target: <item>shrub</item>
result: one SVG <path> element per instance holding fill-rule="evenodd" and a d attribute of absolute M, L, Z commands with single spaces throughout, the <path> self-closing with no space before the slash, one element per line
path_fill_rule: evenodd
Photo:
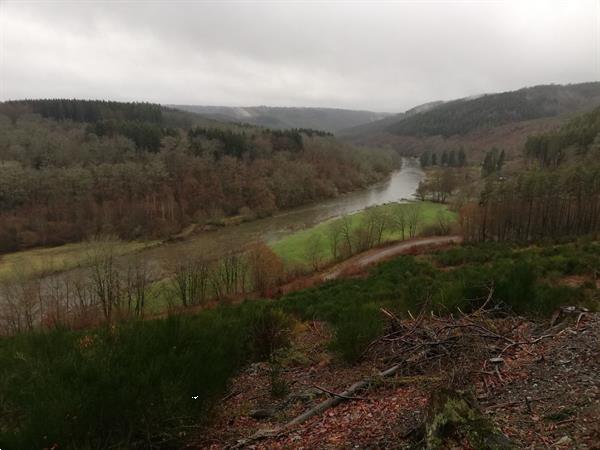
<path fill-rule="evenodd" d="M 260 306 L 253 308 L 250 314 L 250 336 L 251 348 L 254 356 L 259 359 L 266 359 L 270 358 L 275 350 L 289 345 L 291 333 L 292 321 L 291 317 L 275 306 L 267 304 L 261 304 Z"/>
<path fill-rule="evenodd" d="M 339 318 L 334 324 L 334 338 L 331 344 L 331 348 L 341 356 L 347 363 L 354 363 L 358 361 L 367 347 L 380 333 L 382 329 L 382 322 L 380 317 L 379 308 L 373 303 L 363 305 L 357 304 L 352 305 L 341 313 Z"/>
<path fill-rule="evenodd" d="M 49 448 L 55 443 L 66 449 L 97 448 L 180 448 L 181 432 L 205 417 L 225 389 L 229 378 L 259 350 L 271 350 L 284 342 L 284 329 L 289 320 L 282 312 L 263 303 L 257 302 L 249 305 L 216 308 L 196 315 L 127 323 L 116 327 L 76 332 L 62 329 L 0 339 L 0 448 Z"/>

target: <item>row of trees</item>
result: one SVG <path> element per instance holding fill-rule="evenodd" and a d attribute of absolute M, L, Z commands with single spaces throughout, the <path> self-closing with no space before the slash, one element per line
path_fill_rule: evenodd
<path fill-rule="evenodd" d="M 549 237 L 554 238 L 595 233 L 600 232 L 600 165 L 594 166 L 576 166 L 552 171 L 538 170 L 526 172 L 510 180 L 489 182 L 481 195 L 479 203 L 465 206 L 461 212 L 463 230 L 468 240 L 493 240 L 528 241 Z"/>
<path fill-rule="evenodd" d="M 37 100 L 30 100 L 10 101 L 0 104 L 0 112 L 9 116 L 14 124 L 21 115 L 32 113 L 40 114 L 42 117 L 57 120 L 69 120 L 80 122 L 94 123 L 103 120 L 120 120 L 150 122 L 158 124 L 163 124 L 163 109 L 161 105 L 142 102 L 121 102 L 97 100 L 57 99 L 41 99 Z"/>
<path fill-rule="evenodd" d="M 413 238 L 424 229 L 424 216 L 421 204 L 415 203 L 396 205 L 389 208 L 373 207 L 366 210 L 359 220 L 352 216 L 345 216 L 330 223 L 327 227 L 323 235 L 314 234 L 307 243 L 305 249 L 305 257 L 310 263 L 313 270 L 319 270 L 325 259 L 335 261 L 344 260 L 353 255 L 381 245 L 392 236 L 396 239 L 402 239 Z M 435 218 L 435 222 L 429 221 L 427 233 L 436 234 L 448 234 L 450 227 L 450 220 L 447 214 L 441 213 Z"/>
<path fill-rule="evenodd" d="M 462 147 L 458 151 L 454 150 L 447 151 L 443 151 L 438 159 L 438 153 L 427 150 L 420 155 L 420 163 L 422 167 L 436 166 L 449 167 L 463 167 L 467 165 L 467 160 L 466 153 Z"/>
<path fill-rule="evenodd" d="M 168 307 L 173 308 L 205 305 L 210 300 L 215 299 L 220 301 L 254 291 L 268 297 L 284 278 L 283 262 L 265 243 L 255 243 L 242 252 L 229 251 L 220 258 L 210 260 L 196 255 L 179 255 L 175 264 L 161 267 L 156 261 L 145 259 L 138 255 L 121 256 L 119 252 L 122 242 L 111 236 L 92 239 L 87 245 L 86 257 L 82 268 L 44 277 L 28 276 L 27 268 L 20 267 L 11 274 L 4 274 L 0 281 L 0 334 L 11 334 L 40 327 L 68 326 L 73 327 L 84 327 L 101 322 L 110 323 L 117 321 L 143 317 L 150 305 L 155 310 Z M 152 283 L 164 279 L 159 292 L 151 289 Z"/>

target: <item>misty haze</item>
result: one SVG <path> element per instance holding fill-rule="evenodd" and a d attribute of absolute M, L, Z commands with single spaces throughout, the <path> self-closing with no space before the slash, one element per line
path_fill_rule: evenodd
<path fill-rule="evenodd" d="M 544 1 L 154 1 L 0 0 L 0 449 L 438 449 L 597 448 L 600 438 L 600 20 L 600 0 Z"/>

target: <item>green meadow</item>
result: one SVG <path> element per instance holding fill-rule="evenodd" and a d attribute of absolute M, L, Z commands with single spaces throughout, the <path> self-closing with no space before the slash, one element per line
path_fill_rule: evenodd
<path fill-rule="evenodd" d="M 332 261 L 331 240 L 328 231 L 337 222 L 341 222 L 344 218 L 337 218 L 317 225 L 311 228 L 299 231 L 289 235 L 271 244 L 272 249 L 282 258 L 286 265 L 304 267 L 308 266 L 313 255 L 317 253 L 324 264 Z M 374 207 L 356 213 L 349 216 L 351 231 L 356 232 L 364 223 L 370 210 L 374 209 L 384 213 L 390 218 L 389 223 L 383 234 L 383 242 L 399 240 L 403 238 L 401 230 L 394 222 L 401 214 L 414 205 L 418 205 L 420 218 L 416 234 L 421 234 L 428 228 L 434 226 L 438 223 L 440 216 L 444 217 L 447 221 L 455 222 L 457 214 L 449 210 L 446 205 L 429 202 L 415 202 L 413 203 L 393 203 Z M 406 230 L 404 238 L 409 236 Z"/>

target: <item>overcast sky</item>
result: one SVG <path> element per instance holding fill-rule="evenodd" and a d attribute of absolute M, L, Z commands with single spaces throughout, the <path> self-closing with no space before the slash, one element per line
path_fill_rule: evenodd
<path fill-rule="evenodd" d="M 539 1 L 385 2 L 247 2 L 137 1 L 123 2 L 41 1 L 32 2 L 0 0 L 0 100 L 26 98 L 91 98 L 216 105 L 324 106 L 399 112 L 427 101 L 454 98 L 548 83 L 569 83 L 600 80 L 600 0 Z"/>

